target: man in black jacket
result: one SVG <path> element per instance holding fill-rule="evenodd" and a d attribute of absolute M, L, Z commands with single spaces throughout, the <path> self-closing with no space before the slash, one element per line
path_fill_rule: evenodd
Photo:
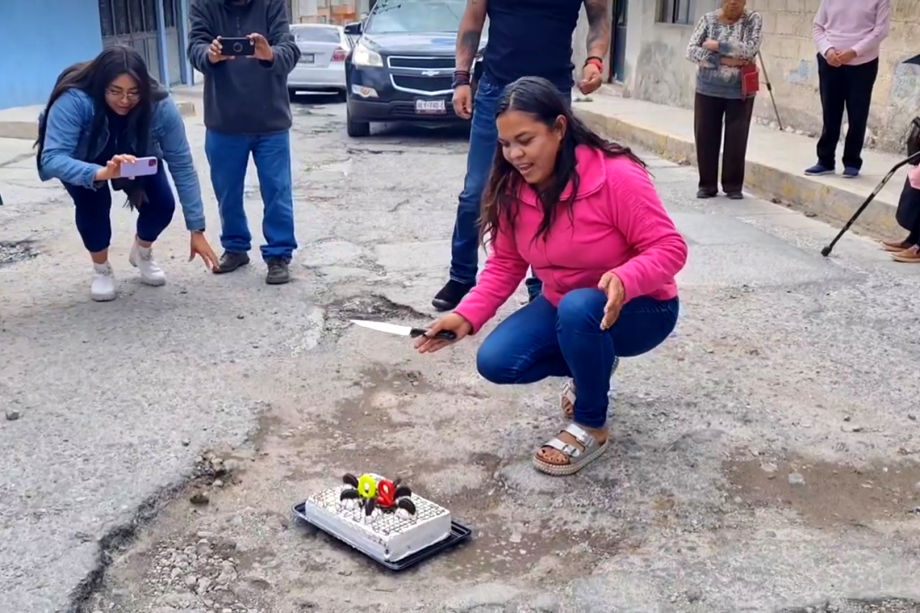
<path fill-rule="evenodd" d="M 294 232 L 290 143 L 291 113 L 286 78 L 298 61 L 300 52 L 291 34 L 283 0 L 193 0 L 190 12 L 191 23 L 188 52 L 191 64 L 205 76 L 204 117 L 207 130 L 205 147 L 211 170 L 211 181 L 218 200 L 222 225 L 221 243 L 224 249 L 217 273 L 231 272 L 248 263 L 251 238 L 243 203 L 244 181 L 250 153 L 256 165 L 264 208 L 263 231 L 266 243 L 260 251 L 268 267 L 267 284 L 282 284 L 290 281 L 289 262 L 297 245 Z M 233 55 L 232 49 L 220 41 L 228 38 L 247 38 L 255 45 L 252 55 Z"/>

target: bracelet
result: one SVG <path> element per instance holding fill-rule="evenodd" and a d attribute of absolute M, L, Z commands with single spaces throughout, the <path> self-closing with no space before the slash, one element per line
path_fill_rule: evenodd
<path fill-rule="evenodd" d="M 599 67 L 599 68 L 603 68 L 603 58 L 596 56 L 590 56 L 585 60 L 584 66 L 588 65 L 589 63 L 593 63 Z"/>
<path fill-rule="evenodd" d="M 454 78 L 452 84 L 452 88 L 456 88 L 462 86 L 467 86 L 471 84 L 471 74 L 467 71 L 461 71 L 459 70 L 454 72 Z"/>

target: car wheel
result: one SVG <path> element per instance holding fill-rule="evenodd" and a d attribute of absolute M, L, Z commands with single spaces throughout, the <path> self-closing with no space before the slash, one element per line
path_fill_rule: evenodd
<path fill-rule="evenodd" d="M 358 138 L 370 136 L 370 126 L 369 122 L 362 122 L 354 121 L 348 113 L 346 118 L 347 130 L 348 137 Z"/>

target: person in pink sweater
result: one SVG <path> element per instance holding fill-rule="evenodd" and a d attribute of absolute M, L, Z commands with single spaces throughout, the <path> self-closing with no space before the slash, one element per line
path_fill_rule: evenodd
<path fill-rule="evenodd" d="M 533 460 L 536 469 L 554 475 L 574 474 L 606 450 L 608 444 L 607 415 L 611 372 L 617 358 L 643 355 L 663 342 L 673 330 L 678 316 L 678 294 L 675 277 L 687 260 L 687 247 L 661 203 L 646 167 L 629 149 L 602 139 L 574 117 L 550 82 L 538 77 L 524 77 L 509 85 L 496 111 L 499 145 L 483 200 L 481 224 L 482 237 L 489 236 L 491 251 L 477 285 L 450 314 L 438 320 L 415 344 L 422 353 L 437 351 L 450 344 L 433 336 L 444 329 L 456 333 L 456 341 L 481 330 L 515 291 L 531 266 L 545 286 L 542 295 L 504 320 L 486 339 L 478 351 L 477 366 L 482 377 L 499 384 L 529 384 L 552 376 L 574 378 L 573 422 L 537 450 Z"/>
<path fill-rule="evenodd" d="M 859 175 L 863 161 L 861 157 L 870 111 L 872 92 L 878 74 L 880 45 L 890 32 L 891 0 L 821 0 L 813 25 L 812 32 L 817 51 L 820 96 L 823 114 L 823 130 L 817 145 L 818 163 L 804 171 L 807 176 L 834 174 L 836 153 L 845 108 L 849 124 L 842 158 L 844 178 L 854 178 Z"/>

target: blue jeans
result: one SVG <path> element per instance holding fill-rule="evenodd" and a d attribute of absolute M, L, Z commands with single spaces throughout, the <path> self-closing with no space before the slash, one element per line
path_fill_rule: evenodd
<path fill-rule="evenodd" d="M 264 209 L 262 229 L 266 244 L 260 249 L 264 260 L 279 258 L 289 260 L 297 246 L 294 230 L 290 144 L 289 132 L 260 135 L 228 135 L 209 130 L 206 134 L 205 150 L 209 162 L 212 185 L 218 200 L 222 227 L 221 244 L 227 252 L 248 252 L 251 248 L 251 238 L 243 203 L 244 183 L 250 152 L 256 166 Z"/>
<path fill-rule="evenodd" d="M 101 186 L 97 191 L 65 183 L 64 187 L 74 201 L 76 226 L 86 249 L 93 254 L 109 248 L 112 235 L 110 214 L 112 195 L 108 185 Z M 146 242 L 154 242 L 171 221 L 176 207 L 174 196 L 162 163 L 160 163 L 156 175 L 135 178 L 143 187 L 145 194 L 144 202 L 137 207 L 138 215 L 136 227 L 136 234 L 139 239 Z"/>
<path fill-rule="evenodd" d="M 624 306 L 616 323 L 607 332 L 599 329 L 607 296 L 600 290 L 589 288 L 574 290 L 565 295 L 556 308 L 542 296 L 509 316 L 487 338 L 478 351 L 477 368 L 484 378 L 497 384 L 524 384 L 536 382 L 551 376 L 573 378 L 577 392 L 574 413 L 574 421 L 587 427 L 600 428 L 606 423 L 611 373 L 615 356 L 632 357 L 648 352 L 664 341 L 675 328 L 679 307 L 678 299 L 660 301 L 645 297 L 634 298 Z"/>
<path fill-rule="evenodd" d="M 450 279 L 468 285 L 475 285 L 478 269 L 478 254 L 480 239 L 478 222 L 481 212 L 482 195 L 485 189 L 496 153 L 498 136 L 496 122 L 496 112 L 505 88 L 498 85 L 484 75 L 479 81 L 474 101 L 466 175 L 463 189 L 459 197 L 459 202 L 452 240 L 452 255 L 450 271 Z M 528 293 L 532 299 L 541 293 L 542 284 L 535 276 L 527 280 Z M 571 101 L 571 90 L 561 92 L 568 105 Z"/>

